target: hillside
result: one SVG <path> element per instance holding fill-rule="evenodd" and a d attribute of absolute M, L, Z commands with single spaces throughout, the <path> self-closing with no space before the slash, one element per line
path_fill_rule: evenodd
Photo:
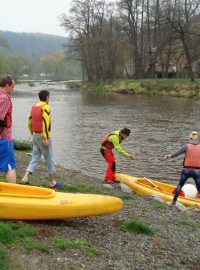
<path fill-rule="evenodd" d="M 64 44 L 67 44 L 69 41 L 69 39 L 61 36 L 50 35 L 46 34 L 36 33 L 24 33 L 26 32 L 20 33 L 16 32 L 4 31 L 0 30 L 0 37 L 5 39 L 8 41 L 9 47 L 8 49 L 0 47 L 0 52 L 6 53 L 9 54 L 17 54 L 21 55 L 26 56 L 33 59 L 38 59 L 41 54 L 50 53 L 57 51 L 62 49 Z"/>

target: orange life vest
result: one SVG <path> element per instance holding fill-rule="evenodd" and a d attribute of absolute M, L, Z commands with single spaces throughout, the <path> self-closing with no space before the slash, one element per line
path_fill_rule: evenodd
<path fill-rule="evenodd" d="M 31 110 L 32 124 L 32 131 L 38 133 L 42 133 L 43 129 L 43 114 L 42 107 L 45 105 L 39 106 L 33 105 Z"/>
<path fill-rule="evenodd" d="M 3 127 L 10 128 L 11 128 L 12 124 L 12 118 L 10 113 L 7 113 L 4 119 L 5 120 L 0 120 L 0 127 L 5 128 Z"/>
<path fill-rule="evenodd" d="M 114 147 L 113 143 L 108 140 L 108 139 L 111 135 L 115 135 L 118 136 L 116 133 L 113 133 L 109 134 L 102 138 L 101 142 L 100 142 L 102 146 L 109 150 L 112 150 Z M 120 143 L 121 143 L 123 139 L 119 136 L 119 144 Z"/>
<path fill-rule="evenodd" d="M 185 153 L 184 167 L 193 168 L 199 168 L 200 170 L 200 146 L 198 143 L 197 145 L 193 144 L 187 144 L 186 155 Z"/>

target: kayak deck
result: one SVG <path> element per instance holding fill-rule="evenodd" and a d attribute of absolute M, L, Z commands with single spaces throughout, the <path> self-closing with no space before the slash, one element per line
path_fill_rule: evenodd
<path fill-rule="evenodd" d="M 116 174 L 118 180 L 125 184 L 134 192 L 139 195 L 143 196 L 147 196 L 156 195 L 162 198 L 164 202 L 171 202 L 174 196 L 173 191 L 177 188 L 173 185 L 172 185 L 155 180 L 148 179 L 146 178 L 136 177 L 118 173 L 117 176 Z M 196 205 L 200 208 L 200 199 L 198 198 L 190 199 L 179 195 L 178 200 L 181 203 L 187 206 L 191 206 Z"/>
<path fill-rule="evenodd" d="M 58 219 L 73 218 L 105 215 L 113 213 L 118 211 L 122 208 L 123 204 L 122 200 L 113 196 L 90 194 L 72 193 L 56 192 L 53 190 L 46 188 L 37 187 L 6 183 L 0 183 L 0 219 L 27 220 L 41 220 Z"/>

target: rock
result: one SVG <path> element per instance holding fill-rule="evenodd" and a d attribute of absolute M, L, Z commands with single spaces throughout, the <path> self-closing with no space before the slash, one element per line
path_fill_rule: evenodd
<path fill-rule="evenodd" d="M 120 187 L 122 192 L 129 193 L 129 194 L 133 193 L 131 189 L 126 185 L 124 183 L 120 183 Z"/>

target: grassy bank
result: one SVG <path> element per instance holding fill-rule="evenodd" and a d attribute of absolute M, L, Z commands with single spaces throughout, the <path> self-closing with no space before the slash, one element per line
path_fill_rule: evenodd
<path fill-rule="evenodd" d="M 124 204 L 122 209 L 118 213 L 96 217 L 67 219 L 63 220 L 29 221 L 0 221 L 0 270 L 30 270 L 34 269 L 59 270 L 102 270 L 106 269 L 111 270 L 174 270 L 178 269 L 182 270 L 199 269 L 200 260 L 199 255 L 200 244 L 199 240 L 200 232 L 199 209 L 180 211 L 177 207 L 172 208 L 155 200 L 150 197 L 143 197 L 133 194 L 127 194 L 122 192 L 118 185 L 110 189 L 104 187 L 100 179 L 82 173 L 78 171 L 63 168 L 61 165 L 58 165 L 56 178 L 63 180 L 64 186 L 56 191 L 79 193 L 88 193 L 110 195 L 116 196 L 122 199 Z M 45 164 L 41 163 L 36 172 L 32 175 L 30 180 L 32 185 L 41 186 L 48 186 L 48 182 Z M 16 151 L 17 165 L 17 177 L 19 182 L 22 177 L 31 157 L 25 153 Z M 5 179 L 0 175 L 0 181 Z"/>
<path fill-rule="evenodd" d="M 196 80 L 193 84 L 191 81 L 184 79 L 148 79 L 144 80 L 116 80 L 111 83 L 106 82 L 94 83 L 87 83 L 85 82 L 80 85 L 81 89 L 88 90 L 93 90 L 101 92 L 112 92 L 124 94 L 144 94 L 155 95 L 170 96 L 183 97 L 200 98 L 200 80 Z"/>

